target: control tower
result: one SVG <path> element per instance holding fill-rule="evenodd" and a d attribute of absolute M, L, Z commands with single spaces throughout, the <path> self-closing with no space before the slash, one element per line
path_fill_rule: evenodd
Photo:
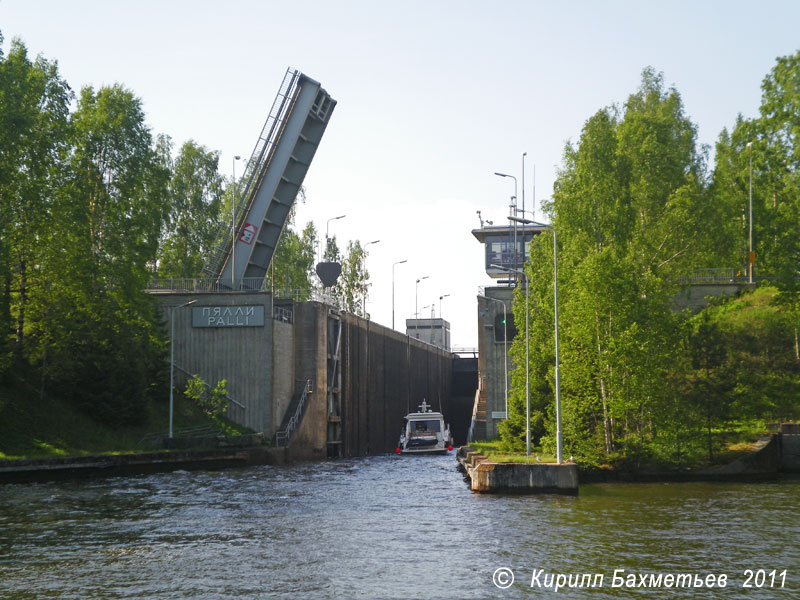
<path fill-rule="evenodd" d="M 472 439 L 490 439 L 498 435 L 497 425 L 507 417 L 507 394 L 510 387 L 510 372 L 513 367 L 509 353 L 512 342 L 517 333 L 512 311 L 513 292 L 520 279 L 518 275 L 496 267 L 522 270 L 529 256 L 529 245 L 532 239 L 547 228 L 540 226 L 518 226 L 509 225 L 482 227 L 471 231 L 475 238 L 484 245 L 485 268 L 488 276 L 495 280 L 493 284 L 482 286 L 482 291 L 478 298 L 478 335 L 479 353 L 478 363 L 479 387 L 474 401 L 472 430 Z"/>

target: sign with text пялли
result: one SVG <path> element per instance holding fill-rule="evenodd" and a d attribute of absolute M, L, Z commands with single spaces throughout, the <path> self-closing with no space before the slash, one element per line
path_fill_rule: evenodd
<path fill-rule="evenodd" d="M 264 306 L 257 305 L 255 306 L 199 306 L 192 307 L 192 327 L 233 327 L 264 326 Z"/>

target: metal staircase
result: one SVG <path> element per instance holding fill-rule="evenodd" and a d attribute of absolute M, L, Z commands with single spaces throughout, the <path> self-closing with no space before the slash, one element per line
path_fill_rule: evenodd
<path fill-rule="evenodd" d="M 293 205 L 336 103 L 316 81 L 295 70 L 288 68 L 246 168 L 243 179 L 244 187 L 234 206 L 234 217 L 231 223 L 223 225 L 218 233 L 213 249 L 207 257 L 204 272 L 218 279 L 220 288 L 239 290 L 245 277 L 249 288 L 259 289 L 261 285 L 253 286 L 254 279 L 263 281 Z"/>

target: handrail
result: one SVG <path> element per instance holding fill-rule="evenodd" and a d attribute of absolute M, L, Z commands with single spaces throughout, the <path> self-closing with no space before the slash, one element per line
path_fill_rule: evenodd
<path fill-rule="evenodd" d="M 742 270 L 737 271 L 735 268 L 698 268 L 693 270 L 690 274 L 677 277 L 677 281 L 681 283 L 699 284 L 706 283 L 747 283 L 748 279 L 746 271 Z M 767 275 L 757 276 L 752 277 L 754 281 L 767 281 L 777 279 L 773 276 Z M 478 286 L 478 295 L 485 296 L 486 287 L 492 286 Z"/>
<path fill-rule="evenodd" d="M 691 275 L 678 277 L 678 281 L 686 283 L 723 283 L 734 282 L 736 279 L 736 273 L 734 268 L 700 268 L 692 270 Z"/>
<path fill-rule="evenodd" d="M 185 291 L 194 293 L 203 292 L 209 292 L 232 291 L 229 285 L 220 284 L 217 278 L 202 277 L 204 278 L 154 278 L 149 281 L 146 287 L 146 291 Z M 253 292 L 266 291 L 266 282 L 265 278 L 257 277 L 250 277 L 248 278 L 243 278 L 239 285 L 239 289 L 233 291 L 242 291 Z"/>
<path fill-rule="evenodd" d="M 293 311 L 279 306 L 274 306 L 273 311 L 272 318 L 277 321 L 286 323 L 291 324 L 293 321 Z"/>
<path fill-rule="evenodd" d="M 276 446 L 281 447 L 288 446 L 292 435 L 299 426 L 301 420 L 304 412 L 305 404 L 310 393 L 312 393 L 312 379 L 307 379 L 295 412 L 290 419 L 285 430 L 281 431 L 276 431 L 275 436 L 275 440 Z"/>
<path fill-rule="evenodd" d="M 269 283 L 266 278 L 258 277 L 250 277 L 242 278 L 238 289 L 232 290 L 229 285 L 219 282 L 218 278 L 201 277 L 193 278 L 152 278 L 145 287 L 145 291 L 152 292 L 166 291 L 173 292 L 207 293 L 226 292 L 269 292 Z M 304 288 L 275 288 L 274 298 L 290 299 L 300 302 L 310 299 L 318 300 L 317 290 Z"/>
<path fill-rule="evenodd" d="M 224 433 L 218 426 L 212 425 L 202 425 L 189 427 L 174 429 L 174 437 L 202 437 L 218 435 Z M 163 431 L 151 432 L 142 437 L 138 442 L 140 445 L 144 443 L 149 442 L 168 437 L 169 431 L 165 430 Z"/>

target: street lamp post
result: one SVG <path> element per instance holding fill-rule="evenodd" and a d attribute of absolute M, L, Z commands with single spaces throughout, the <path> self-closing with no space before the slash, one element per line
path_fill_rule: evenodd
<path fill-rule="evenodd" d="M 173 398 L 174 376 L 174 314 L 175 310 L 188 306 L 196 302 L 196 300 L 191 300 L 183 304 L 175 307 L 169 307 L 170 319 L 170 390 L 169 413 L 169 439 L 173 438 Z"/>
<path fill-rule="evenodd" d="M 236 162 L 240 159 L 240 155 L 234 155 L 232 163 L 233 195 L 232 205 L 231 240 L 231 288 L 235 290 L 235 255 L 236 233 L 236 187 L 235 166 Z"/>
<path fill-rule="evenodd" d="M 511 178 L 514 180 L 515 188 L 515 199 L 517 196 L 517 179 L 515 176 L 508 174 L 497 172 L 494 173 L 494 175 L 502 177 Z"/>
<path fill-rule="evenodd" d="M 346 215 L 339 215 L 341 216 L 334 217 L 327 220 L 326 227 L 326 243 L 325 247 L 323 251 L 323 255 L 320 259 L 324 258 L 324 253 L 327 252 L 328 248 L 329 232 L 329 228 L 330 222 L 334 220 L 338 220 L 346 217 Z"/>
<path fill-rule="evenodd" d="M 367 286 L 365 285 L 363 294 L 362 299 L 362 313 L 366 319 L 366 309 L 365 309 L 367 290 Z M 364 252 L 364 259 L 366 263 L 366 248 L 370 245 L 376 244 L 380 242 L 380 240 L 375 240 L 365 244 L 363 248 Z"/>
<path fill-rule="evenodd" d="M 522 183 L 521 181 L 522 193 L 521 195 L 522 199 L 522 210 L 524 215 L 525 207 L 525 158 L 528 152 L 523 152 L 521 157 L 522 163 Z"/>
<path fill-rule="evenodd" d="M 442 347 L 448 349 L 449 349 L 449 344 L 446 339 L 446 332 L 444 320 L 442 316 L 442 302 L 443 298 L 449 297 L 451 294 L 445 294 L 439 297 L 439 317 L 441 321 L 442 337 Z"/>
<path fill-rule="evenodd" d="M 753 251 L 753 224 L 752 201 L 752 142 L 748 142 L 747 146 L 749 150 L 749 254 L 748 258 L 749 268 L 748 283 L 752 284 L 754 258 Z"/>
<path fill-rule="evenodd" d="M 415 294 L 415 319 L 419 319 L 418 304 L 418 286 L 420 282 L 421 281 L 429 278 L 429 276 L 424 276 L 420 278 L 419 277 L 416 281 Z"/>
<path fill-rule="evenodd" d="M 439 317 L 442 318 L 442 299 L 450 296 L 450 294 L 445 294 L 439 297 Z"/>
<path fill-rule="evenodd" d="M 423 334 L 423 341 L 433 344 L 432 334 L 432 330 L 428 328 L 427 340 Z M 422 311 L 419 318 L 424 318 L 420 316 L 424 314 L 424 313 L 427 308 L 432 308 L 432 312 L 435 311 L 435 305 L 427 305 L 422 307 Z M 420 340 L 420 335 L 419 331 L 420 327 L 418 322 L 416 328 L 416 338 Z"/>
<path fill-rule="evenodd" d="M 393 263 L 392 268 L 392 329 L 395 330 L 395 273 L 394 269 L 396 265 L 401 264 L 407 263 L 407 259 Z"/>
<path fill-rule="evenodd" d="M 494 175 L 502 177 L 511 178 L 514 180 L 515 190 L 514 197 L 512 205 L 512 210 L 516 215 L 516 204 L 518 196 L 517 191 L 517 178 L 513 175 L 497 172 L 494 173 Z M 514 249 L 513 256 L 514 266 L 515 270 L 517 266 L 517 239 L 516 222 L 514 225 L 514 234 L 513 239 Z M 523 195 L 524 193 L 524 185 L 523 187 Z"/>
<path fill-rule="evenodd" d="M 557 247 L 557 240 L 556 231 L 552 225 L 544 224 L 533 221 L 529 219 L 513 217 L 508 218 L 524 225 L 534 225 L 549 228 L 553 233 L 554 271 L 554 322 L 555 330 L 554 334 L 555 350 L 555 377 L 556 409 L 557 463 L 562 463 L 563 446 L 561 424 L 560 385 L 559 352 L 558 302 Z M 527 309 L 526 311 L 526 328 L 527 326 Z"/>

